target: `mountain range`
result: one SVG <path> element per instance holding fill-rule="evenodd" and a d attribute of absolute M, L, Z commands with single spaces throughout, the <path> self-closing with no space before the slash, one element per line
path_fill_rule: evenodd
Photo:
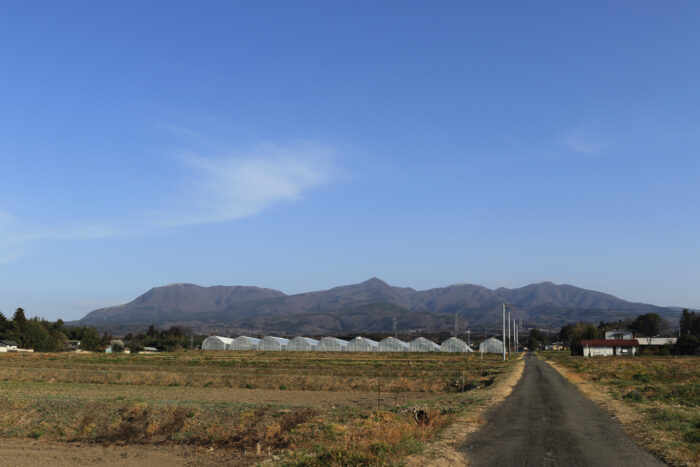
<path fill-rule="evenodd" d="M 160 328 L 176 325 L 186 326 L 197 332 L 244 333 L 256 334 L 275 333 L 283 335 L 306 334 L 311 335 L 380 332 L 391 332 L 395 318 L 399 331 L 420 330 L 440 332 L 453 329 L 456 318 L 461 329 L 499 329 L 501 321 L 501 303 L 510 304 L 512 317 L 522 321 L 523 326 L 555 329 L 569 322 L 584 321 L 614 321 L 632 318 L 639 314 L 655 312 L 674 324 L 680 314 L 677 310 L 646 304 L 629 302 L 608 294 L 576 287 L 545 282 L 512 289 L 500 288 L 494 290 L 478 285 L 460 284 L 420 291 L 409 288 L 394 287 L 379 279 L 373 278 L 361 283 L 312 292 L 290 295 L 273 289 L 245 286 L 222 286 L 204 287 L 193 284 L 174 284 L 154 288 L 126 304 L 94 310 L 79 320 L 67 324 L 93 326 L 101 330 L 117 333 L 140 331 L 152 324 Z"/>

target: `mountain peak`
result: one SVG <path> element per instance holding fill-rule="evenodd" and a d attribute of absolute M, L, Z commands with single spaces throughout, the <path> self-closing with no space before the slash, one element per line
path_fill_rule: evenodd
<path fill-rule="evenodd" d="M 369 279 L 360 283 L 360 285 L 383 286 L 388 286 L 388 283 L 376 277 L 373 277 Z"/>

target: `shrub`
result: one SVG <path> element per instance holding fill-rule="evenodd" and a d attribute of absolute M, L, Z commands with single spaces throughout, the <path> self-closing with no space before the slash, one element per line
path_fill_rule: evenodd
<path fill-rule="evenodd" d="M 695 429 L 684 433 L 683 438 L 686 442 L 693 443 L 700 443 L 700 429 Z"/>
<path fill-rule="evenodd" d="M 643 383 L 649 383 L 650 381 L 650 379 L 646 374 L 642 373 L 638 373 L 633 375 L 633 379 L 634 379 Z"/>

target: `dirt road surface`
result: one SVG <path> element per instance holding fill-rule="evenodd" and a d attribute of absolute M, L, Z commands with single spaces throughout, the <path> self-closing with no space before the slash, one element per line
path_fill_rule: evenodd
<path fill-rule="evenodd" d="M 508 399 L 488 413 L 483 427 L 470 438 L 462 448 L 474 467 L 502 465 L 515 466 L 591 466 L 640 467 L 665 465 L 633 442 L 611 416 L 598 408 L 548 364 L 540 360 L 533 354 L 527 354 L 523 376 Z"/>

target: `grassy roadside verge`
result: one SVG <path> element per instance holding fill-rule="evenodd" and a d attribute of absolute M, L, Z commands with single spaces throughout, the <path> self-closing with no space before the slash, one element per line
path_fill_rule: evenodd
<path fill-rule="evenodd" d="M 669 464 L 679 466 L 700 466 L 700 372 L 700 359 L 693 357 L 658 357 L 654 356 L 625 358 L 585 358 L 553 353 L 541 353 L 543 357 L 566 378 L 575 385 L 590 399 L 614 415 L 621 423 L 627 433 L 648 450 L 661 457 Z"/>

